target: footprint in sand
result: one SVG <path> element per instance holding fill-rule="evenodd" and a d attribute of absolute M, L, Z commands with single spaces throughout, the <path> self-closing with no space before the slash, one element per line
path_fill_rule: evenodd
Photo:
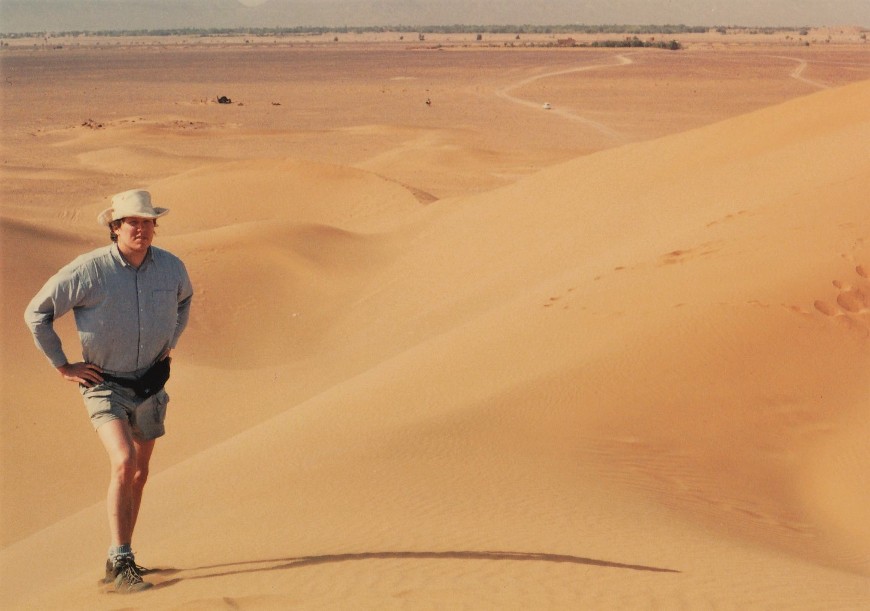
<path fill-rule="evenodd" d="M 817 300 L 814 302 L 814 306 L 818 311 L 827 316 L 834 316 L 838 313 L 838 309 L 833 305 L 827 302 L 821 300 Z"/>
<path fill-rule="evenodd" d="M 870 295 L 858 288 L 851 288 L 840 293 L 837 298 L 838 305 L 844 310 L 851 313 L 860 313 L 870 309 Z"/>
<path fill-rule="evenodd" d="M 719 248 L 715 242 L 708 242 L 693 248 L 685 249 L 678 249 L 665 254 L 659 257 L 659 265 L 662 266 L 685 262 L 693 258 L 710 255 L 718 252 Z"/>
<path fill-rule="evenodd" d="M 859 322 L 860 317 L 870 312 L 870 287 L 866 281 L 868 277 L 866 266 L 859 265 L 854 269 L 859 279 L 855 285 L 839 280 L 835 280 L 831 283 L 839 291 L 833 302 L 825 300 L 816 300 L 813 305 L 817 311 L 827 316 L 849 319 L 852 323 Z M 857 320 L 853 317 L 858 316 Z"/>
<path fill-rule="evenodd" d="M 548 308 L 554 305 L 564 297 L 565 297 L 570 293 L 574 291 L 576 287 L 571 287 L 566 290 L 564 294 L 556 295 L 549 297 L 548 302 L 543 304 L 543 306 Z M 562 309 L 567 309 L 569 308 L 568 304 L 564 304 Z"/>

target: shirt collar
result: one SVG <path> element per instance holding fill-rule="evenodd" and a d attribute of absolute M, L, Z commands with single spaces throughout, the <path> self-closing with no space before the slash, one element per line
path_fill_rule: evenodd
<path fill-rule="evenodd" d="M 120 265 L 133 269 L 132 265 L 121 254 L 117 243 L 112 243 L 110 251 L 112 256 Z M 153 258 L 151 245 L 149 248 L 143 261 L 139 268 L 140 269 L 149 263 Z"/>

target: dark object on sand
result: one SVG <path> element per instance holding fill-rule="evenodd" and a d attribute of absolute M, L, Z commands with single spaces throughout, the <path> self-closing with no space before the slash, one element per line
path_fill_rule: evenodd
<path fill-rule="evenodd" d="M 217 98 L 218 103 L 221 104 L 231 104 L 232 100 L 226 96 L 221 96 Z"/>

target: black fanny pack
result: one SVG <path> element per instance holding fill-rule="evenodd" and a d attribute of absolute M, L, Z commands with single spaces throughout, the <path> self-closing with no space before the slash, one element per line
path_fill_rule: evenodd
<path fill-rule="evenodd" d="M 104 380 L 118 384 L 132 390 L 141 398 L 147 398 L 152 396 L 161 391 L 164 387 L 170 376 L 170 364 L 171 358 L 167 357 L 155 363 L 139 379 L 118 377 L 107 374 L 101 374 Z"/>

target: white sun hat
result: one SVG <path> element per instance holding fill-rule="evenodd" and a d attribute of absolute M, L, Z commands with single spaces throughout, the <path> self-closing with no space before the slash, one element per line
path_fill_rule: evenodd
<path fill-rule="evenodd" d="M 169 213 L 169 208 L 153 207 L 151 200 L 151 196 L 148 191 L 135 189 L 116 194 L 112 198 L 112 207 L 106 209 L 99 214 L 97 218 L 99 224 L 105 226 L 116 220 L 128 217 L 135 217 L 155 219 Z"/>

